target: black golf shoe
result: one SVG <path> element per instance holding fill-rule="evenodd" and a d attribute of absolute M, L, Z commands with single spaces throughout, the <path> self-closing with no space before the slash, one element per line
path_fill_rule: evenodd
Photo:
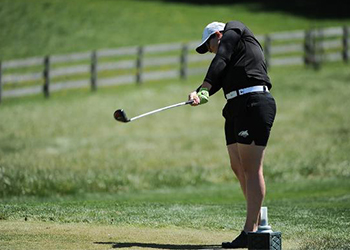
<path fill-rule="evenodd" d="M 222 248 L 229 248 L 233 249 L 242 248 L 247 248 L 248 246 L 248 234 L 246 232 L 242 231 L 240 235 L 231 242 L 223 242 L 222 244 Z"/>

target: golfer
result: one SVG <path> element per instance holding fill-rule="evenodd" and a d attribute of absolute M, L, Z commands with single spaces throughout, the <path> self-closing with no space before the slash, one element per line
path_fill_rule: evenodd
<path fill-rule="evenodd" d="M 232 170 L 238 179 L 246 201 L 246 220 L 242 231 L 239 236 L 231 242 L 222 242 L 222 248 L 247 248 L 247 233 L 257 231 L 259 223 L 259 216 L 265 193 L 265 184 L 263 174 L 263 163 L 265 150 L 276 113 L 276 107 L 274 99 L 269 91 L 272 86 L 268 76 L 262 47 L 249 29 L 242 23 L 238 21 L 231 21 L 227 23 L 214 22 L 207 25 L 203 32 L 201 44 L 195 50 L 201 54 L 209 52 L 216 54 L 211 63 L 203 82 L 196 91 L 189 94 L 189 100 L 193 100 L 192 106 L 200 105 L 208 102 L 210 96 L 222 88 L 227 102 L 223 110 L 223 115 L 225 119 L 225 137 Z"/>

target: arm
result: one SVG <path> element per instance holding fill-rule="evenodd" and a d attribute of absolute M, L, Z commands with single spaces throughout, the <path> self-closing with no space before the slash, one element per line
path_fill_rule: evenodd
<path fill-rule="evenodd" d="M 227 30 L 224 34 L 220 41 L 219 47 L 216 55 L 212 61 L 205 78 L 202 85 L 199 86 L 196 91 L 191 92 L 189 96 L 189 100 L 194 100 L 192 105 L 196 106 L 200 104 L 200 98 L 198 95 L 201 89 L 205 88 L 209 92 L 208 96 L 214 94 L 222 87 L 220 81 L 220 77 L 223 73 L 227 65 L 231 59 L 231 57 L 234 52 L 236 47 L 240 41 L 241 35 L 234 30 Z"/>
<path fill-rule="evenodd" d="M 216 89 L 220 89 L 220 78 L 224 72 L 228 63 L 229 63 L 241 38 L 241 35 L 234 30 L 229 30 L 224 33 L 221 39 L 216 55 L 213 59 L 207 72 L 206 76 L 204 80 L 210 84 Z"/>

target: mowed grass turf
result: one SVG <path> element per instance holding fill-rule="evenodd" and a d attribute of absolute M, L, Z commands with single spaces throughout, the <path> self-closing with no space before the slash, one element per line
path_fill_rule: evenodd
<path fill-rule="evenodd" d="M 132 247 L 172 249 L 177 246 L 187 249 L 210 248 L 211 244 L 217 246 L 221 241 L 230 239 L 239 232 L 240 227 L 244 221 L 244 203 L 237 184 L 233 185 L 224 185 L 193 187 L 178 189 L 165 189 L 129 194 L 121 194 L 115 197 L 106 195 L 93 195 L 82 197 L 65 197 L 65 199 L 22 199 L 22 204 L 18 204 L 15 200 L 8 201 L 4 211 L 11 217 L 6 221 L 2 221 L 2 238 L 4 245 L 8 245 L 10 249 L 21 249 L 24 243 L 36 249 L 82 249 L 101 249 L 102 245 L 109 247 Z M 341 183 L 334 181 L 320 181 L 308 183 L 298 182 L 298 186 L 288 184 L 283 187 L 279 185 L 269 185 L 269 194 L 265 204 L 269 206 L 270 216 L 270 223 L 274 229 L 283 231 L 283 243 L 284 249 L 339 249 L 345 249 L 349 242 L 347 224 L 349 200 L 346 201 L 348 195 L 346 191 L 349 187 L 349 183 Z M 331 185 L 332 199 L 328 198 Z"/>
<path fill-rule="evenodd" d="M 231 184 L 165 189 L 115 195 L 103 195 L 71 196 L 59 198 L 47 198 L 43 199 L 33 198 L 8 200 L 1 206 L 3 210 L 0 225 L 0 242 L 4 249 L 22 249 L 26 247 L 33 249 L 101 249 L 138 247 L 149 249 L 203 249 L 218 248 L 221 242 L 230 240 L 238 234 L 244 222 L 244 204 L 243 197 L 237 184 Z M 307 181 L 295 183 L 279 184 L 268 183 L 268 195 L 265 202 L 269 209 L 269 222 L 275 231 L 283 231 L 283 249 L 348 249 L 350 241 L 349 236 L 349 209 L 350 202 L 348 192 L 350 184 L 336 180 L 326 181 Z"/>
<path fill-rule="evenodd" d="M 230 232 L 216 232 L 205 230 L 186 229 L 176 228 L 159 229 L 155 228 L 125 227 L 118 227 L 107 225 L 68 224 L 43 223 L 37 222 L 17 222 L 15 223 L 4 223 L 13 238 L 3 249 L 104 249 L 120 248 L 133 249 L 192 249 L 217 248 L 219 245 L 211 243 L 230 237 Z"/>

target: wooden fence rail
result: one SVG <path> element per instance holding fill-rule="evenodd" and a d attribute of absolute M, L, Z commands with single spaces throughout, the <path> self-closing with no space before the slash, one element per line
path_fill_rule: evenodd
<path fill-rule="evenodd" d="M 67 89 L 91 86 L 91 91 L 96 91 L 98 87 L 135 83 L 141 84 L 146 81 L 176 78 L 185 79 L 191 75 L 204 74 L 212 57 L 212 54 L 200 55 L 193 52 L 198 40 L 185 44 L 177 43 L 143 46 L 137 46 L 113 49 L 106 49 L 89 52 L 60 55 L 47 56 L 43 58 L 38 57 L 0 62 L 0 103 L 3 97 L 13 97 L 43 93 L 45 97 L 49 97 L 52 92 Z M 331 61 L 349 61 L 349 45 L 350 27 L 336 27 L 304 31 L 303 30 L 273 33 L 264 36 L 258 35 L 257 39 L 263 44 L 267 66 L 271 67 L 287 65 L 313 65 L 317 70 L 323 62 Z"/>

